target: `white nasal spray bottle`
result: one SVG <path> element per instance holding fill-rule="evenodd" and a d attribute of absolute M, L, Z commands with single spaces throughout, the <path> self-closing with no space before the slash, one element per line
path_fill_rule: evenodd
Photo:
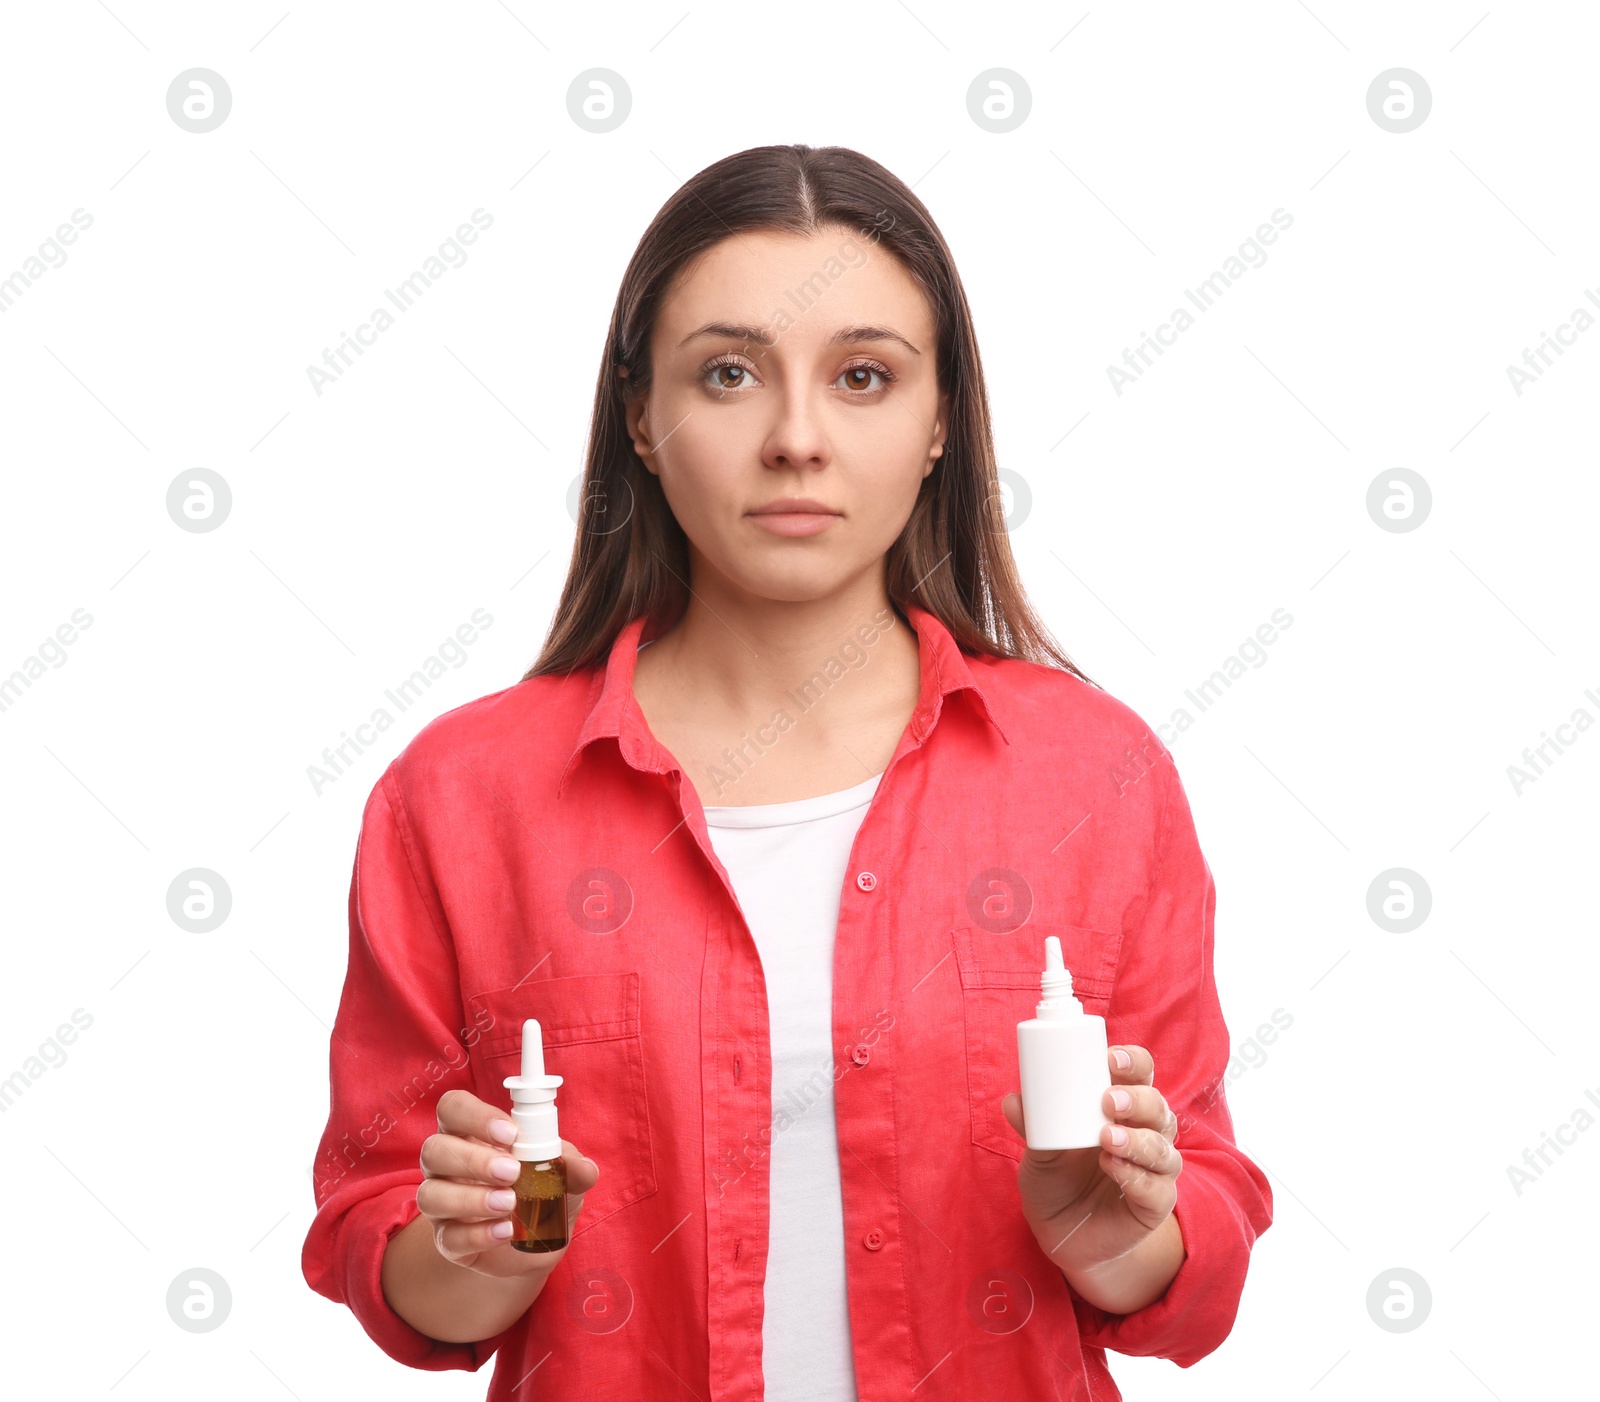
<path fill-rule="evenodd" d="M 1087 1014 L 1073 992 L 1071 973 L 1065 968 L 1058 935 L 1046 937 L 1046 965 L 1041 977 L 1042 996 L 1034 1018 L 1017 1024 L 1019 1064 L 1027 1147 L 1046 1150 L 1099 1147 L 1101 1127 L 1111 1122 L 1100 1104 L 1110 1086 L 1107 1033 L 1103 1017 Z"/>

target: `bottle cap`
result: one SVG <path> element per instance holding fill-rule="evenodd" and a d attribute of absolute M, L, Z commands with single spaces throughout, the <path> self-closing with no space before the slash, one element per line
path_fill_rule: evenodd
<path fill-rule="evenodd" d="M 1041 988 L 1043 996 L 1037 1007 L 1036 1018 L 1048 1021 L 1059 1021 L 1084 1014 L 1082 1006 L 1074 994 L 1071 974 L 1064 964 L 1059 936 L 1046 936 L 1045 944 L 1046 954 L 1045 967 L 1041 975 Z"/>
<path fill-rule="evenodd" d="M 556 1088 L 564 1082 L 562 1076 L 546 1074 L 540 1022 L 527 1018 L 524 1022 L 520 1075 L 505 1078 L 503 1084 L 510 1090 L 513 1103 L 512 1117 L 517 1127 L 517 1138 L 511 1149 L 512 1156 L 523 1162 L 554 1159 L 562 1155 L 555 1100 Z"/>

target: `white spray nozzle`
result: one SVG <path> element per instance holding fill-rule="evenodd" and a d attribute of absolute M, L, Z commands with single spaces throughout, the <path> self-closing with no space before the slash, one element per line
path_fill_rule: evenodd
<path fill-rule="evenodd" d="M 521 1161 L 553 1159 L 561 1155 L 554 1091 L 564 1082 L 562 1076 L 546 1074 L 541 1027 L 537 1019 L 526 1019 L 523 1024 L 520 1075 L 505 1078 L 503 1084 L 510 1090 L 513 1103 L 512 1117 L 519 1131 L 511 1153 Z"/>
<path fill-rule="evenodd" d="M 546 1076 L 542 1040 L 542 1029 L 536 1019 L 527 1019 L 524 1024 L 520 1079 L 528 1080 Z"/>
<path fill-rule="evenodd" d="M 1041 977 L 1041 989 L 1043 996 L 1038 1006 L 1036 1017 L 1046 1020 L 1055 1020 L 1082 1013 L 1082 1007 L 1074 994 L 1071 972 L 1065 966 L 1059 936 L 1051 935 L 1045 939 L 1045 967 Z"/>

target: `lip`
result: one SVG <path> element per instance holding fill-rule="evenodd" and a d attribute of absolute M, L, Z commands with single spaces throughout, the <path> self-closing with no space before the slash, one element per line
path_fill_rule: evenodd
<path fill-rule="evenodd" d="M 814 499 L 790 497 L 773 501 L 746 513 L 759 525 L 772 533 L 793 537 L 814 535 L 826 529 L 834 521 L 842 518 L 842 513 Z"/>
<path fill-rule="evenodd" d="M 778 536 L 814 536 L 830 527 L 841 516 L 839 512 L 809 496 L 786 496 L 757 507 L 748 515 L 759 527 Z"/>
<path fill-rule="evenodd" d="M 753 515 L 786 514 L 814 514 L 835 516 L 843 514 L 816 499 L 795 497 L 776 500 L 763 506 L 752 509 L 748 514 Z"/>

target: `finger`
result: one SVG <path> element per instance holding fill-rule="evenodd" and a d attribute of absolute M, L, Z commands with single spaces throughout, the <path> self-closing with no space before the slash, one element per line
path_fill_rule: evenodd
<path fill-rule="evenodd" d="M 600 1176 L 600 1167 L 596 1162 L 588 1158 L 571 1142 L 561 1139 L 562 1157 L 566 1172 L 569 1195 L 581 1196 L 595 1186 Z"/>
<path fill-rule="evenodd" d="M 505 1218 L 493 1221 L 465 1222 L 448 1220 L 435 1224 L 435 1242 L 440 1254 L 453 1261 L 473 1256 L 505 1244 L 511 1233 L 511 1222 Z"/>
<path fill-rule="evenodd" d="M 488 1221 L 506 1217 L 515 1207 L 515 1189 L 462 1181 L 451 1177 L 429 1176 L 418 1187 L 417 1197 L 421 1214 L 438 1221 L 455 1220 L 467 1222 Z M 562 1144 L 568 1196 L 576 1199 L 580 1208 L 583 1196 L 598 1183 L 599 1166 L 585 1156 L 566 1140 Z"/>
<path fill-rule="evenodd" d="M 1167 1138 L 1154 1130 L 1138 1128 L 1128 1129 L 1116 1124 L 1101 1128 L 1100 1144 L 1106 1155 L 1150 1172 L 1166 1176 L 1176 1176 L 1182 1165 L 1182 1155 Z"/>
<path fill-rule="evenodd" d="M 1114 1085 L 1141 1084 L 1153 1084 L 1154 1066 L 1153 1056 L 1145 1047 L 1129 1044 L 1122 1044 L 1108 1049 L 1108 1060 Z M 1129 1064 L 1123 1065 L 1124 1059 Z"/>
<path fill-rule="evenodd" d="M 521 1165 L 515 1158 L 504 1152 L 479 1143 L 475 1140 L 447 1133 L 438 1133 L 425 1139 L 421 1148 L 420 1163 L 425 1176 L 455 1179 L 468 1183 L 496 1187 L 509 1186 L 520 1175 Z"/>
<path fill-rule="evenodd" d="M 1153 1215 L 1152 1226 L 1173 1209 L 1176 1199 L 1175 1177 L 1153 1172 L 1144 1166 L 1101 1151 L 1099 1157 L 1101 1171 L 1117 1185 L 1122 1198 L 1132 1207 Z"/>
<path fill-rule="evenodd" d="M 1163 1094 L 1153 1086 L 1131 1085 L 1114 1087 L 1107 1090 L 1102 1101 L 1102 1110 L 1115 1122 L 1127 1126 L 1149 1128 L 1165 1135 L 1169 1140 L 1175 1139 L 1178 1126 L 1177 1117 L 1171 1110 Z"/>
<path fill-rule="evenodd" d="M 490 1146 L 509 1146 L 516 1138 L 516 1126 L 506 1111 L 490 1104 L 460 1088 L 454 1088 L 442 1094 L 437 1105 L 438 1129 L 443 1133 L 474 1138 Z"/>
<path fill-rule="evenodd" d="M 515 1206 L 515 1192 L 509 1188 L 496 1188 L 459 1182 L 446 1178 L 427 1178 L 418 1186 L 417 1199 L 421 1213 L 436 1222 L 451 1220 L 470 1222 L 489 1221 L 507 1217 Z"/>
<path fill-rule="evenodd" d="M 1004 1096 L 1001 1103 L 1002 1114 L 1015 1132 L 1025 1140 L 1026 1130 L 1021 1093 L 1013 1092 Z"/>
<path fill-rule="evenodd" d="M 515 1205 L 515 1191 L 505 1187 L 495 1188 L 444 1178 L 427 1177 L 418 1189 L 419 1210 L 433 1222 L 437 1249 L 449 1259 L 464 1259 L 507 1243 L 513 1232 L 509 1216 Z M 567 1179 L 567 1208 L 569 1236 L 581 1211 L 585 1194 L 597 1184 L 601 1168 L 567 1140 L 561 1139 L 561 1156 Z M 465 1145 L 469 1142 L 450 1136 L 434 1136 L 452 1141 L 456 1145 Z"/>

